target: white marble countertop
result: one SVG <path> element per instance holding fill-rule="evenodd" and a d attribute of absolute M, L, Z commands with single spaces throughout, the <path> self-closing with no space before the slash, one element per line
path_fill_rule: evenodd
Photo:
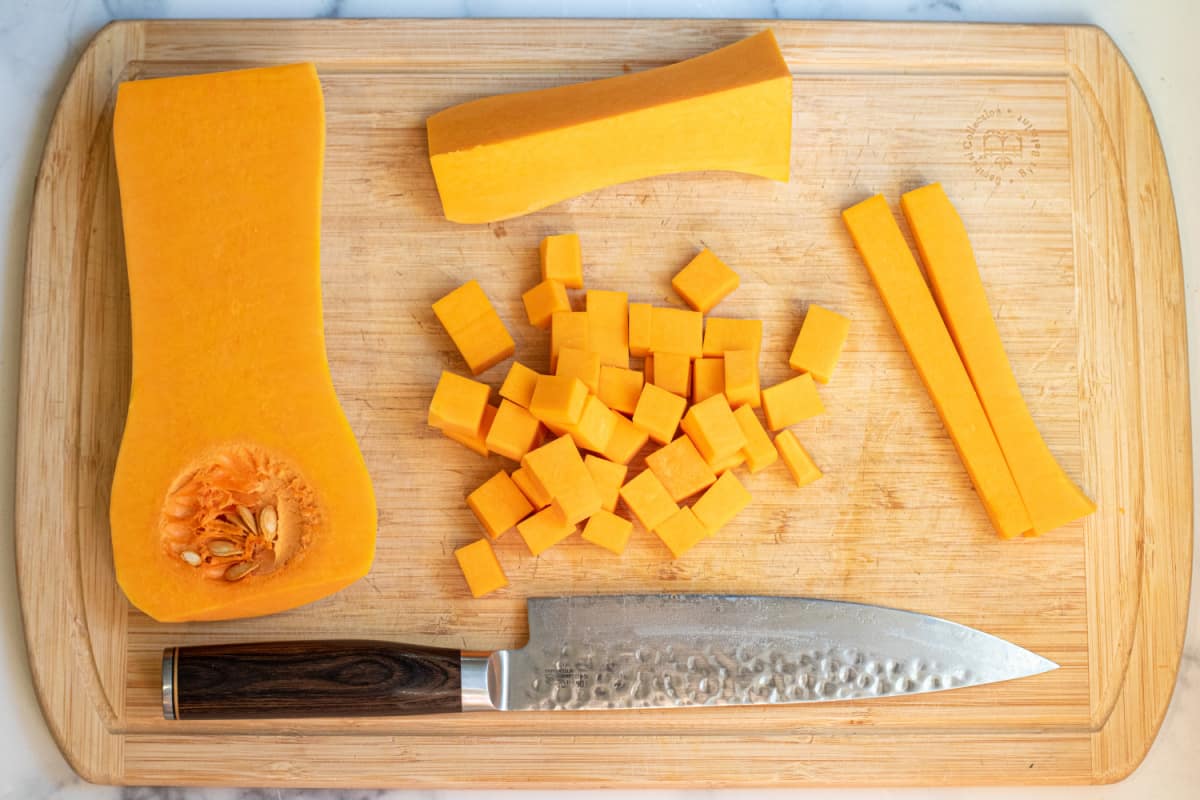
<path fill-rule="evenodd" d="M 1198 328 L 1200 321 L 1200 154 L 1194 138 L 1200 127 L 1200 57 L 1200 4 L 1189 0 L 757 0 L 434 0 L 0 0 L 0 167 L 0 265 L 0 547 L 12 553 L 14 450 L 22 288 L 27 226 L 34 178 L 52 113 L 74 62 L 91 36 L 110 19 L 155 17 L 596 16 L 836 18 L 1091 23 L 1105 27 L 1130 61 L 1148 97 L 1163 140 L 1175 195 L 1184 253 L 1192 376 L 1200 375 Z M 60 756 L 44 724 L 34 695 L 26 661 L 14 573 L 0 568 L 0 697 L 0 796 L 16 798 L 274 798 L 278 797 L 415 799 L 533 795 L 561 798 L 584 797 L 584 793 L 405 792 L 118 789 L 81 783 Z M 737 792 L 599 792 L 616 800 L 705 796 L 771 798 L 954 798 L 1151 798 L 1167 800 L 1197 797 L 1200 785 L 1200 634 L 1190 626 L 1176 691 L 1160 734 L 1143 765 L 1127 780 L 1114 786 L 1049 789 L 836 790 Z M 1191 597 L 1192 620 L 1200 620 L 1199 580 Z M 1193 388 L 1193 419 L 1200 393 Z"/>

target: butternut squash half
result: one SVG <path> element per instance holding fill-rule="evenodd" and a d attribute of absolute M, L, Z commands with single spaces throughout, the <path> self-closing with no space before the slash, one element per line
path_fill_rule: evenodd
<path fill-rule="evenodd" d="M 132 382 L 128 412 L 111 493 L 110 518 L 117 579 L 132 604 L 159 621 L 228 619 L 276 613 L 329 595 L 367 573 L 373 559 L 377 511 L 367 468 L 334 391 L 324 348 L 319 258 L 324 119 L 321 86 L 312 64 L 122 83 L 118 90 L 114 134 L 132 312 Z"/>
<path fill-rule="evenodd" d="M 465 223 L 489 222 L 522 215 L 598 188 L 656 175 L 699 170 L 736 171 L 787 182 L 789 174 L 792 113 L 792 78 L 772 32 L 768 30 L 710 53 L 663 67 L 591 82 L 479 99 L 440 111 L 427 120 L 429 156 L 446 218 Z"/>

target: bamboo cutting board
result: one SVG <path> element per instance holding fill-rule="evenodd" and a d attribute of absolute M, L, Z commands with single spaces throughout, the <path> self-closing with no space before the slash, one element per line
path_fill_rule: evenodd
<path fill-rule="evenodd" d="M 1097 28 L 772 22 L 795 77 L 793 177 L 787 185 L 730 174 L 688 174 L 615 186 L 500 225 L 460 226 L 442 219 L 426 155 L 423 121 L 430 112 L 478 96 L 609 76 L 690 57 L 762 29 L 760 21 L 452 21 L 130 22 L 106 27 L 83 56 L 64 94 L 46 148 L 33 211 L 26 281 L 17 490 L 17 561 L 30 660 L 45 717 L 68 760 L 92 782 L 301 786 L 675 786 L 1085 783 L 1120 780 L 1141 761 L 1167 708 L 1181 651 L 1190 578 L 1192 466 L 1181 259 L 1170 187 L 1154 123 L 1133 75 L 1110 40 Z M 108 492 L 129 390 L 129 316 L 110 128 L 118 81 L 296 61 L 316 61 L 325 90 L 328 126 L 323 232 L 324 317 L 333 378 L 371 470 L 379 499 L 379 552 L 371 575 L 333 598 L 270 619 L 160 625 L 130 608 L 114 582 L 107 522 Z M 450 551 L 480 535 L 462 496 L 498 468 L 424 427 L 424 412 L 440 369 L 462 367 L 428 306 L 467 277 L 478 277 L 516 337 L 518 358 L 545 370 L 547 338 L 524 323 L 519 293 L 535 282 L 538 239 L 562 230 L 580 232 L 591 286 L 627 289 L 635 300 L 677 304 L 668 277 L 705 244 L 739 270 L 743 284 L 719 312 L 765 319 L 763 385 L 787 377 L 786 357 L 807 303 L 827 305 L 854 319 L 846 353 L 823 397 L 830 413 L 796 428 L 827 477 L 798 492 L 781 466 L 747 479 L 756 501 L 736 522 L 678 562 L 640 529 L 621 560 L 574 539 L 534 560 L 512 534 L 497 544 L 512 587 L 482 600 L 470 600 Z M 354 635 L 483 650 L 522 644 L 528 595 L 632 591 L 775 593 L 874 602 L 943 616 L 1001 636 L 1061 663 L 1058 671 L 1011 683 L 915 697 L 808 706 L 325 721 L 165 722 L 160 712 L 159 653 L 166 645 Z M 1032 411 L 1055 454 L 1100 504 L 1096 515 L 1038 540 L 998 541 L 838 218 L 839 210 L 879 190 L 894 203 L 903 190 L 942 180 L 969 227 L 999 327 Z"/>

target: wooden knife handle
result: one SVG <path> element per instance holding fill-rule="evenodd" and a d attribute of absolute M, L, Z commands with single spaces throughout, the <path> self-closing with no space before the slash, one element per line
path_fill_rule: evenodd
<path fill-rule="evenodd" d="M 331 640 L 220 645 L 168 648 L 163 655 L 163 712 L 167 719 L 242 719 L 383 716 L 461 712 L 461 653 L 457 650 L 365 640 Z"/>

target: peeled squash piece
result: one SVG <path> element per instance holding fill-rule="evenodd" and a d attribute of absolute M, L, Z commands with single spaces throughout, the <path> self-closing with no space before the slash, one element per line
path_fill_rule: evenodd
<path fill-rule="evenodd" d="M 127 418 L 112 486 L 110 517 L 117 580 L 132 604 L 159 621 L 230 619 L 276 613 L 329 595 L 365 575 L 373 561 L 377 511 L 369 474 L 333 388 L 323 340 L 319 251 L 324 119 L 321 85 L 312 64 L 122 83 L 118 90 L 114 134 L 132 312 L 132 381 Z"/>
<path fill-rule="evenodd" d="M 935 183 L 906 193 L 901 197 L 901 206 L 921 256 L 937 303 L 981 402 L 1031 519 L 1033 533 L 1042 534 L 1096 511 L 1095 505 L 1060 467 L 1041 436 L 1025 402 L 1008 359 L 986 297 L 984 286 L 964 224 L 940 184 Z"/>
<path fill-rule="evenodd" d="M 522 215 L 599 188 L 656 175 L 701 170 L 736 171 L 786 182 L 789 174 L 792 113 L 792 78 L 772 32 L 768 30 L 710 53 L 663 67 L 591 82 L 479 99 L 440 111 L 427 120 L 429 156 L 446 218 L 460 223 L 485 223 Z"/>

